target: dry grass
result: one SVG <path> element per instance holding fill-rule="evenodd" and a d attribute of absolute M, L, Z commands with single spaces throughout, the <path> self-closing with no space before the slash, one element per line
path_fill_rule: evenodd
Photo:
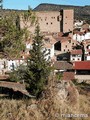
<path fill-rule="evenodd" d="M 90 120 L 90 117 L 84 118 L 86 117 L 82 117 L 74 118 L 75 117 L 70 118 L 66 116 L 67 117 L 62 116 L 62 114 L 68 115 L 69 114 L 74 114 L 72 115 L 79 114 L 85 114 L 89 115 L 90 113 L 90 94 L 77 94 L 77 88 L 76 91 L 74 86 L 74 88 L 70 88 L 69 86 L 69 97 L 68 97 L 64 100 L 62 100 L 56 99 L 55 94 L 54 88 L 47 89 L 46 94 L 43 99 L 38 100 L 26 99 L 28 100 L 23 99 L 21 100 L 17 100 L 11 99 L 13 100 L 5 99 L 0 99 L 0 120 Z M 73 89 L 73 93 L 72 91 Z"/>
<path fill-rule="evenodd" d="M 69 118 L 66 117 L 66 118 L 61 115 L 64 114 L 88 114 L 89 116 L 90 112 L 90 108 L 89 110 L 90 102 L 85 95 L 80 95 L 79 107 L 80 108 L 75 110 L 72 106 L 71 106 L 64 101 L 65 102 L 61 102 L 61 106 L 60 103 L 58 109 L 53 102 L 52 100 L 48 99 L 40 101 L 37 103 L 32 100 L 15 100 L 1 99 L 0 102 L 0 120 L 69 120 L 69 119 Z M 89 118 L 78 118 L 77 119 L 78 120 L 89 120 Z M 73 118 L 71 119 L 70 120 L 76 120 L 76 119 L 77 118 Z"/>

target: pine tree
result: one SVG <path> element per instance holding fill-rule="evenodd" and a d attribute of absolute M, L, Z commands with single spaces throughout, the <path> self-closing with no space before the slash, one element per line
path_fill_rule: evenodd
<path fill-rule="evenodd" d="M 46 62 L 45 56 L 45 52 L 43 46 L 43 36 L 41 35 L 39 25 L 37 25 L 35 32 L 35 34 L 32 46 L 33 47 L 31 51 L 30 49 L 30 58 L 28 60 L 27 69 L 24 76 L 25 81 L 29 84 L 29 89 L 31 94 L 32 92 L 32 95 L 34 95 L 38 97 L 41 94 L 47 83 L 49 74 L 50 74 L 50 64 L 47 60 Z"/>
<path fill-rule="evenodd" d="M 25 49 L 24 41 L 25 41 L 23 36 L 25 35 L 25 31 L 24 29 L 20 29 L 19 20 L 19 15 L 18 17 L 11 15 L 13 16 L 8 16 L 4 18 L 3 17 L 0 21 L 0 33 L 1 37 L 0 42 L 0 52 L 3 52 L 3 57 L 12 58 L 16 58 L 20 57 L 20 52 L 24 49 Z"/>

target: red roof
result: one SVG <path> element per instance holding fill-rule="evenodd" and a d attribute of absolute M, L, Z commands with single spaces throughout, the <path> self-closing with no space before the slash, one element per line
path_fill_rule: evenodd
<path fill-rule="evenodd" d="M 63 75 L 64 76 L 60 79 L 67 81 L 74 80 L 75 79 L 74 76 L 74 72 L 64 72 Z"/>
<path fill-rule="evenodd" d="M 73 63 L 73 66 L 75 70 L 90 70 L 90 61 L 77 61 Z"/>
<path fill-rule="evenodd" d="M 82 50 L 80 49 L 76 49 L 78 50 L 72 50 L 71 53 L 73 55 L 82 55 Z"/>

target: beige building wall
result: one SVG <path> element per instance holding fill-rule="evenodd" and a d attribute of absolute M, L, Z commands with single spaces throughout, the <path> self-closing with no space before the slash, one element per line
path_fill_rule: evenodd
<path fill-rule="evenodd" d="M 62 32 L 68 32 L 73 30 L 73 10 L 65 10 L 61 11 L 43 11 L 35 12 L 36 15 L 38 19 L 38 24 L 39 22 L 41 32 L 55 32 L 53 33 Z M 21 28 L 25 28 L 24 27 L 26 23 L 28 27 L 28 30 L 32 32 L 33 33 L 34 33 L 35 27 L 35 25 L 30 26 L 30 21 L 28 21 L 28 23 L 23 22 L 21 18 Z"/>
<path fill-rule="evenodd" d="M 73 31 L 73 27 L 74 19 L 74 14 L 72 9 L 68 10 L 67 8 L 67 10 L 63 10 L 63 32 L 65 33 L 66 32 Z"/>
<path fill-rule="evenodd" d="M 46 11 L 41 11 L 43 12 L 36 12 L 36 14 L 38 18 L 39 23 L 41 31 L 44 32 L 60 32 L 60 21 L 61 17 L 60 16 L 60 12 L 48 11 L 50 12 Z"/>
<path fill-rule="evenodd" d="M 71 51 L 73 46 L 76 46 L 77 41 L 70 39 L 71 40 L 66 40 L 66 41 L 61 43 L 61 51 L 62 53 L 69 52 Z"/>

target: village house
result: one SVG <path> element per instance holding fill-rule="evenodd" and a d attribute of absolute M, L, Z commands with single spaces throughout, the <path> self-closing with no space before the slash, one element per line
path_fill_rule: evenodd
<path fill-rule="evenodd" d="M 84 22 L 81 20 L 76 20 L 74 23 L 74 28 L 81 28 Z"/>
<path fill-rule="evenodd" d="M 50 60 L 55 60 L 56 58 L 55 59 L 55 55 L 54 51 L 55 53 L 54 49 L 54 45 L 56 41 L 53 37 L 52 35 L 45 35 L 44 40 L 43 39 L 44 46 L 43 46 L 45 51 L 47 52 L 44 54 L 47 54 L 47 56 L 45 56 L 47 60 L 52 61 Z"/>
<path fill-rule="evenodd" d="M 68 36 L 69 37 L 57 37 L 56 40 L 57 42 L 54 44 L 55 54 L 56 55 L 58 60 L 64 60 L 65 59 L 70 60 L 70 52 L 73 48 L 73 47 L 77 45 L 79 43 L 77 41 L 72 39 L 72 38 Z"/>
<path fill-rule="evenodd" d="M 76 61 L 82 61 L 82 56 L 83 52 L 82 54 L 82 49 L 73 49 L 75 50 L 71 50 L 70 55 L 70 61 L 73 61 L 71 62 Z"/>
<path fill-rule="evenodd" d="M 83 42 L 81 41 L 90 39 L 90 25 L 88 24 L 84 24 L 80 27 L 82 28 L 75 28 L 73 32 L 73 39 L 78 41 L 79 42 Z"/>
<path fill-rule="evenodd" d="M 73 70 L 73 64 L 71 62 L 63 61 L 55 61 L 53 65 L 55 70 L 54 71 L 55 73 L 59 72 L 63 73 L 64 72 L 72 72 Z"/>
<path fill-rule="evenodd" d="M 83 42 L 81 41 L 86 40 L 90 39 L 90 32 L 89 31 L 85 33 L 86 32 L 82 32 L 78 31 L 74 33 L 76 34 L 73 35 L 73 39 L 79 42 Z"/>
<path fill-rule="evenodd" d="M 80 82 L 88 80 L 90 80 L 90 61 L 77 61 L 73 63 L 73 68 L 75 71 L 75 79 L 79 80 Z"/>

